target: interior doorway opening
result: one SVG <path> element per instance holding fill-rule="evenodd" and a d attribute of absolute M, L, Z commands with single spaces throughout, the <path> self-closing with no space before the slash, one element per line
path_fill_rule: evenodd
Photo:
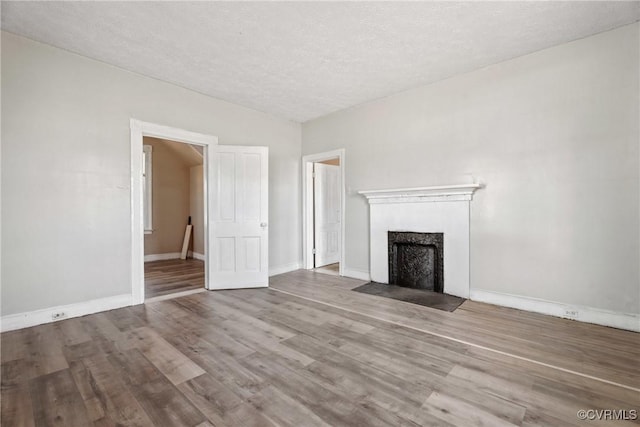
<path fill-rule="evenodd" d="M 303 239 L 304 267 L 322 273 L 336 275 L 343 275 L 344 263 L 344 207 L 345 201 L 344 178 L 344 150 L 337 150 L 330 152 L 322 153 L 303 157 L 304 227 Z"/>
<path fill-rule="evenodd" d="M 131 150 L 130 154 L 131 164 L 131 277 L 132 305 L 145 303 L 144 244 L 145 228 L 149 227 L 149 216 L 145 217 L 145 213 L 149 211 L 144 209 L 145 201 L 144 193 L 145 179 L 145 150 L 143 141 L 145 137 L 150 137 L 195 145 L 202 147 L 203 161 L 203 202 L 204 222 L 203 226 L 205 255 L 204 270 L 204 285 L 207 289 L 211 289 L 211 263 L 209 262 L 210 252 L 209 219 L 210 215 L 209 188 L 208 182 L 212 173 L 211 169 L 210 154 L 218 145 L 218 140 L 216 136 L 202 134 L 177 128 L 131 119 L 130 124 Z M 151 192 L 151 201 L 154 196 Z M 153 220 L 150 227 L 153 228 Z M 148 197 L 145 202 L 149 203 Z"/>
<path fill-rule="evenodd" d="M 204 170 L 205 154 L 202 146 L 149 136 L 143 136 L 143 205 L 144 227 L 144 293 L 145 301 L 164 299 L 193 293 L 205 290 L 206 253 L 204 224 L 205 210 L 205 177 Z"/>
<path fill-rule="evenodd" d="M 269 250 L 268 213 L 268 146 L 241 146 L 219 145 L 217 137 L 162 125 L 130 119 L 131 147 L 131 272 L 132 305 L 145 303 L 144 264 L 144 235 L 145 223 L 143 174 L 144 160 L 144 137 L 151 137 L 201 146 L 203 151 L 203 194 L 204 268 L 204 281 L 206 290 L 238 289 L 262 287 L 268 287 Z"/>

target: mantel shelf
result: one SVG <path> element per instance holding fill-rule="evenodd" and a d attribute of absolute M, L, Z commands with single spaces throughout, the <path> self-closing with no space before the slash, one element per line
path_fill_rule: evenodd
<path fill-rule="evenodd" d="M 478 189 L 484 186 L 479 183 L 473 183 L 471 184 L 462 184 L 439 186 L 423 187 L 392 189 L 368 190 L 359 191 L 358 193 L 366 197 L 370 204 L 377 203 L 404 203 L 425 202 L 448 201 L 471 201 L 474 192 Z"/>

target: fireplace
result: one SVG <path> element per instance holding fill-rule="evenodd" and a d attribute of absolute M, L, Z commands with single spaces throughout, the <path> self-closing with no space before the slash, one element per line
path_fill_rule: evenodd
<path fill-rule="evenodd" d="M 389 231 L 408 231 L 420 234 L 429 234 L 434 231 L 442 233 L 440 249 L 436 244 L 427 242 L 426 245 L 435 247 L 419 248 L 423 256 L 435 258 L 439 263 L 432 276 L 423 281 L 414 281 L 415 285 L 440 287 L 440 292 L 468 299 L 470 291 L 469 281 L 470 213 L 470 204 L 473 194 L 482 185 L 474 183 L 468 184 L 443 186 L 359 191 L 369 202 L 369 233 L 370 256 L 368 277 L 371 281 L 386 284 L 393 276 L 397 279 L 397 274 L 390 271 L 393 267 L 390 261 Z M 400 241 L 395 249 L 396 257 L 400 257 L 400 263 L 414 264 L 411 247 L 403 247 L 402 243 L 416 243 L 411 241 Z M 446 258 L 443 250 L 446 244 Z M 401 281 L 406 278 L 401 273 Z"/>
<path fill-rule="evenodd" d="M 388 240 L 389 284 L 405 287 L 423 289 L 441 293 L 444 289 L 444 275 L 443 271 L 444 265 L 443 259 L 444 255 L 444 233 L 404 232 L 388 231 Z"/>

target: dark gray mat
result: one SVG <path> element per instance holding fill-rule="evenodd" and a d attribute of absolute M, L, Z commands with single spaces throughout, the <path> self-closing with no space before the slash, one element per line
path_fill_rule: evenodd
<path fill-rule="evenodd" d="M 358 292 L 379 296 L 407 302 L 428 307 L 451 312 L 464 302 L 464 298 L 454 296 L 422 289 L 417 289 L 385 284 L 375 282 L 371 282 L 351 290 Z"/>

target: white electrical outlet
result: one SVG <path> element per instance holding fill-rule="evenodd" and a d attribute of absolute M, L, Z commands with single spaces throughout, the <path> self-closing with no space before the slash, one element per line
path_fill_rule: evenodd
<path fill-rule="evenodd" d="M 578 310 L 574 309 L 565 309 L 564 313 L 564 317 L 571 319 L 575 319 L 577 318 L 579 314 Z"/>
<path fill-rule="evenodd" d="M 54 320 L 58 320 L 66 317 L 66 313 L 62 312 L 57 312 L 52 314 L 52 319 Z"/>

